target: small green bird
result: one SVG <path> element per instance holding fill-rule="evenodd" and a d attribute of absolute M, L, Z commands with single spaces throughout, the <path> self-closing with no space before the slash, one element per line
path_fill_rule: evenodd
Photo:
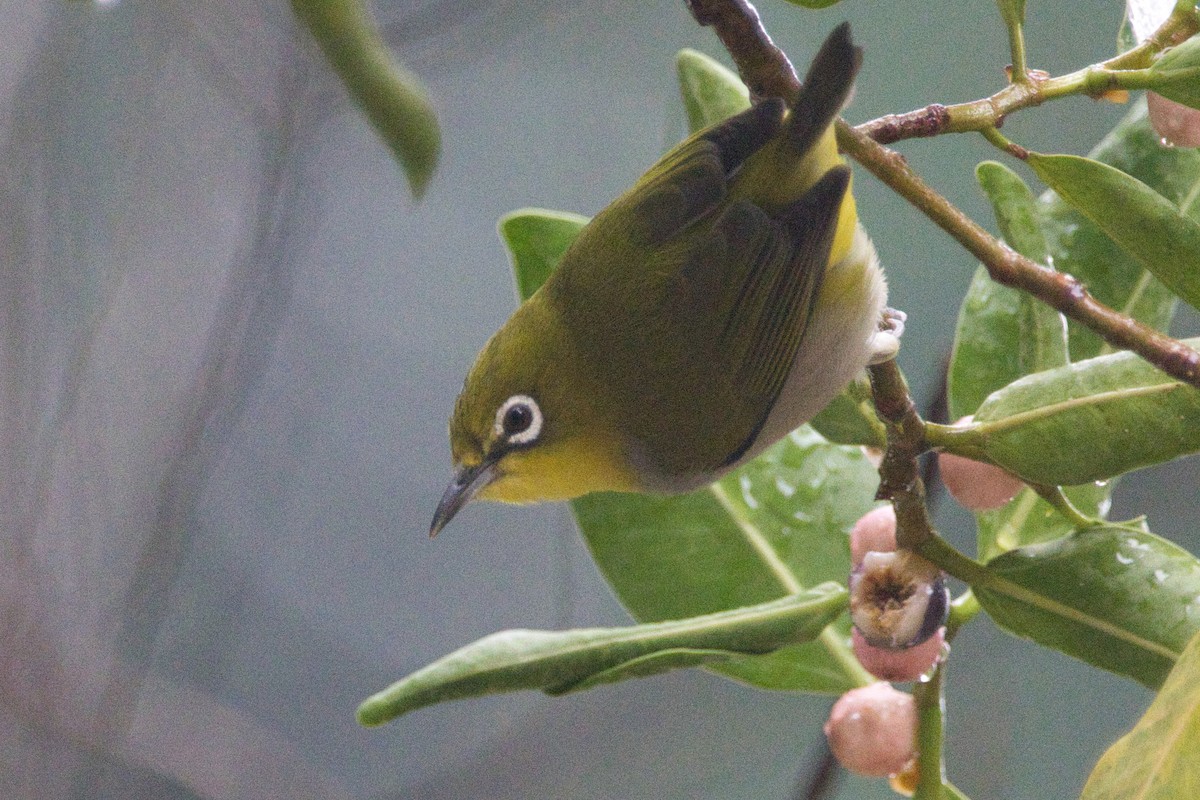
<path fill-rule="evenodd" d="M 857 219 L 849 169 L 837 152 L 832 123 L 848 98 L 862 57 L 845 22 L 831 33 L 814 60 L 792 108 L 774 98 L 693 135 L 662 157 L 636 184 L 584 227 L 548 280 L 488 341 L 467 376 L 449 424 L 455 473 L 430 526 L 433 536 L 470 500 L 480 498 L 519 503 L 568 499 L 599 490 L 677 494 L 707 484 L 758 454 L 820 411 L 868 362 L 894 354 L 898 341 L 876 333 L 886 302 L 886 286 L 873 245 Z"/>

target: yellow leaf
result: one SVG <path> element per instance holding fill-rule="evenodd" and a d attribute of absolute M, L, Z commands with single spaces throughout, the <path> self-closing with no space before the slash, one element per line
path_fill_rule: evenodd
<path fill-rule="evenodd" d="M 1156 698 L 1140 721 L 1102 756 L 1085 785 L 1081 800 L 1177 800 L 1200 797 L 1200 692 L 1200 633 L 1187 645 Z"/>

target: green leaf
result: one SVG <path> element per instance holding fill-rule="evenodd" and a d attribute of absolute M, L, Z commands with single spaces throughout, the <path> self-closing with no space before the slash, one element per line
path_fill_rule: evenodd
<path fill-rule="evenodd" d="M 1087 360 L 1065 367 L 1028 376 L 990 395 L 975 415 L 976 425 L 965 436 L 974 450 L 960 454 L 989 460 L 1033 484 L 1072 485 L 1111 478 L 1129 471 L 1200 451 L 1200 391 L 1165 375 L 1132 353 L 1124 352 Z M 1185 341 L 1191 347 L 1200 346 L 1200 338 Z"/>
<path fill-rule="evenodd" d="M 405 172 L 414 197 L 421 197 L 434 173 L 441 150 L 441 134 L 433 107 L 419 80 L 397 62 L 384 42 L 365 4 L 360 0 L 292 0 L 293 11 L 313 35 L 324 54 L 350 94 L 398 160 Z"/>
<path fill-rule="evenodd" d="M 761 602 L 831 580 L 844 581 L 849 571 L 848 530 L 871 506 L 878 476 L 859 449 L 834 446 L 805 426 L 772 447 L 761 456 L 706 488 L 681 496 L 598 494 L 576 500 L 571 505 L 596 563 L 624 605 L 638 620 L 649 621 L 711 612 Z M 871 680 L 847 650 L 848 622 L 844 619 L 814 642 L 763 657 L 722 664 L 719 671 L 766 688 L 838 693 Z"/>
<path fill-rule="evenodd" d="M 1023 488 L 1013 500 L 997 509 L 977 513 L 977 552 L 981 558 L 987 559 L 1021 546 L 1055 540 L 1075 531 L 1073 523 L 1030 488 Z M 1114 480 L 1099 484 L 1093 483 L 1065 487 L 1064 492 L 1075 508 L 1085 515 L 1094 519 L 1107 517 Z"/>
<path fill-rule="evenodd" d="M 750 104 L 748 91 L 737 75 L 715 60 L 701 52 L 690 49 L 683 49 L 676 55 L 676 66 L 681 93 L 691 132 L 695 132 L 725 119 L 748 108 Z"/>
<path fill-rule="evenodd" d="M 984 161 L 976 167 L 977 180 L 991 202 L 1003 238 L 1014 250 L 1039 263 L 1045 263 L 1047 259 L 1046 243 L 1033 194 L 1021 178 L 1005 165 L 992 161 Z"/>
<path fill-rule="evenodd" d="M 686 619 L 627 627 L 580 629 L 558 632 L 511 630 L 489 635 L 420 669 L 364 701 L 357 710 L 360 724 L 375 726 L 418 708 L 451 700 L 524 689 L 539 689 L 555 695 L 584 689 L 603 683 L 645 676 L 749 654 L 764 653 L 817 636 L 846 607 L 847 590 L 837 584 L 825 584 L 810 591 L 754 606 Z"/>
<path fill-rule="evenodd" d="M 1104 669 L 1133 678 L 1152 688 L 1160 685 L 1191 637 L 1200 629 L 1200 561 L 1186 551 L 1150 533 L 1129 527 L 1108 526 L 1088 529 L 1056 541 L 1024 547 L 999 556 L 987 563 L 988 580 L 972 583 L 981 604 L 998 624 L 1014 633 Z"/>
<path fill-rule="evenodd" d="M 976 273 L 960 311 L 948 382 L 951 417 L 957 419 L 975 412 L 987 396 L 1025 375 L 1068 364 L 1066 318 L 1022 292 L 994 283 L 981 266 Z M 1042 231 L 1041 208 L 1026 185 L 1012 170 L 995 162 L 982 162 L 976 169 L 977 179 L 990 200 L 1003 238 L 1014 250 L 1039 263 L 1048 263 L 1048 248 Z M 1069 522 L 1031 489 L 1023 489 L 1013 501 L 991 511 L 977 513 L 978 553 L 988 558 L 1018 546 L 1057 538 L 1073 531 Z M 1071 489 L 1071 499 L 1085 513 L 1099 516 L 1107 504 L 1109 488 L 1090 485 Z"/>
<path fill-rule="evenodd" d="M 1176 299 L 1163 285 L 1120 248 L 1092 222 L 1052 192 L 1045 193 L 1039 203 L 1042 209 L 1043 226 L 1055 269 L 1078 277 L 1099 301 L 1159 330 L 1165 330 L 1173 314 Z M 1177 205 L 1193 219 L 1200 220 L 1200 205 L 1194 201 L 1200 194 L 1200 150 L 1189 148 L 1168 148 L 1161 145 L 1159 136 L 1149 124 L 1144 100 L 1139 99 L 1125 118 L 1089 153 L 1092 159 L 1111 165 L 1139 179 Z M 1112 351 L 1097 335 L 1073 321 L 1069 325 L 1072 360 L 1081 360 Z"/>
<path fill-rule="evenodd" d="M 1022 292 L 994 283 L 984 267 L 979 267 L 961 305 L 948 375 L 948 393 L 950 416 L 956 420 L 973 413 L 990 394 L 1024 375 L 1066 364 L 1066 324 L 1061 315 Z"/>
<path fill-rule="evenodd" d="M 510 253 L 513 264 L 521 266 L 515 270 L 519 300 L 527 299 L 548 277 L 579 232 L 589 221 L 588 217 L 572 213 L 542 209 L 526 208 L 511 212 L 499 220 L 498 230 Z"/>
<path fill-rule="evenodd" d="M 1066 322 L 1062 315 L 1025 293 L 996 284 L 981 267 L 976 274 L 961 307 L 948 379 L 951 418 L 957 419 L 972 413 L 989 394 L 1024 375 L 1068 364 Z M 1014 172 L 996 162 L 984 162 L 977 167 L 977 179 L 992 203 L 1003 238 L 1016 251 L 1039 263 L 1047 263 L 1047 247 L 1040 225 L 1039 210 L 1029 189 Z"/>
<path fill-rule="evenodd" d="M 1200 39 L 1194 36 L 1179 45 L 1168 50 L 1151 65 L 1150 73 L 1164 82 L 1154 84 L 1153 90 L 1165 97 L 1193 108 L 1200 108 Z"/>
<path fill-rule="evenodd" d="M 1022 323 L 1026 318 L 1020 313 L 1023 305 L 1022 293 L 994 282 L 981 265 L 976 270 L 959 311 L 947 379 L 947 393 L 950 420 L 958 420 L 973 413 L 989 394 L 1027 373 L 1020 365 Z"/>
<path fill-rule="evenodd" d="M 1132 730 L 1110 747 L 1100 759 L 1084 787 L 1080 800 L 1176 800 L 1200 797 L 1200 700 L 1200 636 L 1195 636 L 1187 646 L 1150 707 Z"/>
<path fill-rule="evenodd" d="M 1120 170 L 1093 160 L 1071 155 L 1044 155 L 1031 153 L 1026 160 L 1037 174 L 1063 198 L 1096 224 L 1144 268 L 1152 273 L 1177 295 L 1195 307 L 1200 307 L 1200 224 L 1181 213 L 1175 205 L 1149 186 Z"/>
<path fill-rule="evenodd" d="M 869 382 L 864 377 L 855 380 L 810 421 L 811 426 L 829 441 L 837 444 L 854 445 L 863 445 L 882 448 L 886 445 L 886 430 L 875 412 Z"/>

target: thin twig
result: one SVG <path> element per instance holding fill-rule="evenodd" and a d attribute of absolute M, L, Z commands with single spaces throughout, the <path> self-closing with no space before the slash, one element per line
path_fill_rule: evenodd
<path fill-rule="evenodd" d="M 946 547 L 933 529 L 916 458 L 925 450 L 924 423 L 918 414 L 903 376 L 893 359 L 881 364 L 868 367 L 876 407 L 887 429 L 888 444 L 880 470 L 881 480 L 877 498 L 891 500 L 896 513 L 898 546 L 923 554 L 931 549 L 940 554 Z M 914 800 L 933 800 L 942 796 L 945 773 L 942 751 L 944 735 L 944 711 L 942 693 L 942 680 L 945 666 L 944 662 L 937 666 L 928 680 L 918 684 L 913 690 L 918 712 L 917 748 L 918 752 L 918 779 Z"/>
<path fill-rule="evenodd" d="M 890 500 L 895 508 L 897 519 L 897 542 L 899 546 L 915 550 L 919 541 L 934 535 L 918 464 L 918 457 L 928 449 L 924 434 L 925 424 L 918 413 L 903 375 L 893 359 L 880 364 L 868 367 L 875 407 L 887 430 L 887 446 L 879 469 L 880 483 L 875 499 Z"/>
<path fill-rule="evenodd" d="M 1194 10 L 1181 4 L 1155 32 L 1137 47 L 1108 60 L 1062 76 L 1052 77 L 1037 70 L 1026 70 L 1022 73 L 1014 72 L 1010 83 L 991 96 L 973 101 L 949 105 L 935 104 L 908 112 L 881 117 L 858 126 L 859 130 L 881 144 L 890 144 L 904 139 L 999 128 L 1010 113 L 1061 97 L 1082 94 L 1099 99 L 1114 88 L 1136 89 L 1141 78 L 1132 72 L 1149 66 L 1154 56 L 1166 48 L 1178 44 L 1200 31 L 1200 19 Z"/>

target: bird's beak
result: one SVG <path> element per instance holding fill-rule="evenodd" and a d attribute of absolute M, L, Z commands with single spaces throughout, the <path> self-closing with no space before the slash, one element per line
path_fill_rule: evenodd
<path fill-rule="evenodd" d="M 434 537 L 446 526 L 459 511 L 483 489 L 498 477 L 497 459 L 486 459 L 476 466 L 458 468 L 440 501 L 431 524 L 430 536 Z"/>

